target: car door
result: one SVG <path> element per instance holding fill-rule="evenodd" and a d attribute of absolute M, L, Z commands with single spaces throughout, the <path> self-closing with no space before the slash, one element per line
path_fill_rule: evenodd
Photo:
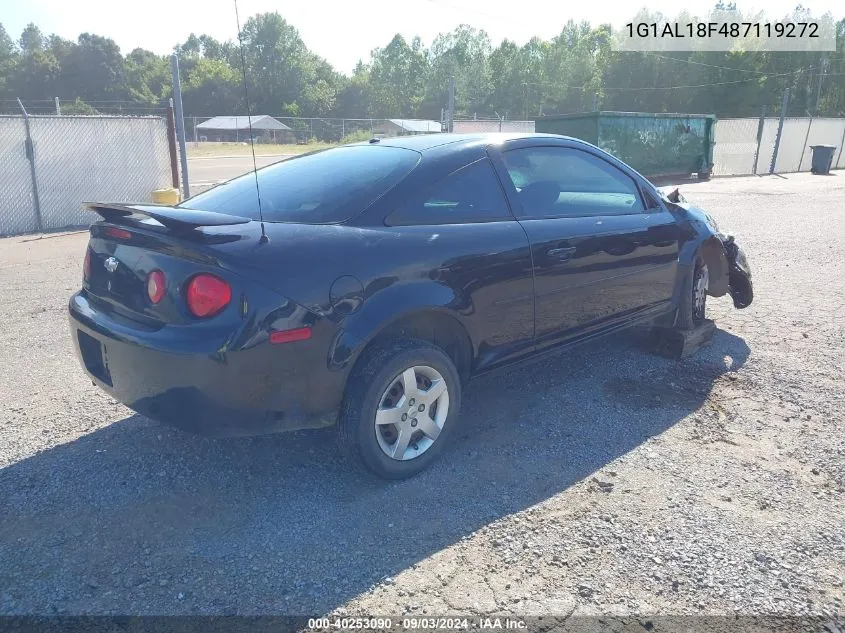
<path fill-rule="evenodd" d="M 669 305 L 677 265 L 678 230 L 669 212 L 650 210 L 634 178 L 600 155 L 587 151 L 586 146 L 516 144 L 503 150 L 497 163 L 504 176 L 519 222 L 525 229 L 531 245 L 535 278 L 535 344 L 538 349 L 616 325 L 650 310 Z"/>
<path fill-rule="evenodd" d="M 422 275 L 450 289 L 454 299 L 451 308 L 463 323 L 475 345 L 475 371 L 481 371 L 530 353 L 533 349 L 534 329 L 534 306 L 532 261 L 527 235 L 510 211 L 503 189 L 489 159 L 485 156 L 446 175 L 413 195 L 385 219 L 385 224 L 398 230 L 403 250 L 412 263 L 409 273 L 414 276 Z"/>

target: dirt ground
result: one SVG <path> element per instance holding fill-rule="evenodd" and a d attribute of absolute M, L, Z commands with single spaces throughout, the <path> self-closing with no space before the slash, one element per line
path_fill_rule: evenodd
<path fill-rule="evenodd" d="M 458 440 L 432 469 L 409 481 L 386 483 L 359 472 L 337 454 L 328 431 L 249 439 L 213 440 L 190 436 L 134 415 L 90 384 L 71 353 L 66 302 L 79 285 L 87 233 L 0 239 L 0 402 L 0 614 L 428 614 L 683 615 L 756 614 L 841 616 L 845 611 L 845 309 L 845 172 L 833 175 L 723 179 L 683 185 L 680 191 L 737 234 L 753 268 L 756 297 L 752 307 L 737 312 L 726 298 L 711 300 L 709 309 L 719 328 L 710 347 L 678 363 L 647 352 L 636 334 L 613 337 L 545 362 L 478 380 L 466 389 Z"/>

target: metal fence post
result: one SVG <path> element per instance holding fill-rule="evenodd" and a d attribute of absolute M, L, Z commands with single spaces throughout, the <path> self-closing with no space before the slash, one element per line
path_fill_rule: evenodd
<path fill-rule="evenodd" d="M 168 146 L 170 158 L 171 178 L 173 188 L 180 189 L 179 177 L 178 154 L 176 140 L 174 109 L 173 100 L 171 97 L 167 111 L 167 132 Z"/>
<path fill-rule="evenodd" d="M 757 166 L 762 138 L 765 121 L 766 107 L 764 104 L 762 107 L 757 130 L 757 143 L 753 161 L 752 171 L 753 175 L 757 175 Z"/>
<path fill-rule="evenodd" d="M 25 131 L 26 135 L 25 146 L 25 153 L 30 165 L 31 180 L 34 208 L 37 229 L 39 232 L 43 231 L 43 224 L 41 214 L 40 200 L 37 183 L 35 161 L 34 146 L 31 135 L 31 131 L 28 114 L 19 97 L 17 100 L 24 117 Z"/>
<path fill-rule="evenodd" d="M 773 174 L 774 172 L 782 134 L 784 119 L 785 119 L 789 101 L 789 88 L 784 93 L 781 112 L 777 134 L 776 136 L 774 149 L 770 165 L 769 174 Z"/>
<path fill-rule="evenodd" d="M 807 132 L 806 133 L 804 143 L 802 147 L 801 156 L 799 160 L 798 169 L 799 173 L 801 170 L 801 163 L 803 162 L 803 158 L 807 144 L 810 133 L 811 127 L 813 122 L 813 118 L 811 114 L 808 124 Z"/>
<path fill-rule="evenodd" d="M 184 118 L 182 106 L 181 87 L 179 74 L 178 55 L 172 54 L 171 59 L 173 82 L 173 94 L 175 109 L 176 129 L 180 152 L 182 179 L 182 185 L 183 195 L 186 199 L 190 197 L 190 191 L 186 150 L 184 122 Z"/>
<path fill-rule="evenodd" d="M 837 164 L 838 166 L 839 161 L 841 158 L 843 150 L 843 145 L 845 145 L 845 129 L 843 129 L 843 133 L 839 148 L 839 151 L 837 157 L 837 161 L 833 164 L 835 169 Z"/>

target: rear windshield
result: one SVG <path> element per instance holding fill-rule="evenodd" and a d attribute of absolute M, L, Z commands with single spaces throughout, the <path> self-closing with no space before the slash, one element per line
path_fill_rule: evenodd
<path fill-rule="evenodd" d="M 315 224 L 342 222 L 359 213 L 405 177 L 418 163 L 421 154 L 414 151 L 395 147 L 372 145 L 339 147 L 307 154 L 280 162 L 257 171 L 263 219 L 269 222 L 289 222 Z M 251 172 L 185 201 L 179 207 L 224 213 L 257 220 L 259 216 L 255 174 Z"/>

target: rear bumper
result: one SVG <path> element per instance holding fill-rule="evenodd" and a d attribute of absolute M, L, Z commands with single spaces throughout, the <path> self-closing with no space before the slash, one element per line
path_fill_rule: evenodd
<path fill-rule="evenodd" d="M 213 436 L 255 435 L 331 425 L 335 422 L 342 397 L 345 375 L 328 369 L 326 333 L 316 329 L 311 340 L 271 346 L 266 340 L 238 345 L 235 341 L 256 339 L 241 332 L 208 332 L 192 338 L 186 327 L 167 328 L 148 333 L 121 321 L 117 316 L 98 310 L 81 291 L 71 298 L 69 308 L 71 336 L 78 360 L 95 384 L 119 401 L 146 417 L 198 434 Z"/>

